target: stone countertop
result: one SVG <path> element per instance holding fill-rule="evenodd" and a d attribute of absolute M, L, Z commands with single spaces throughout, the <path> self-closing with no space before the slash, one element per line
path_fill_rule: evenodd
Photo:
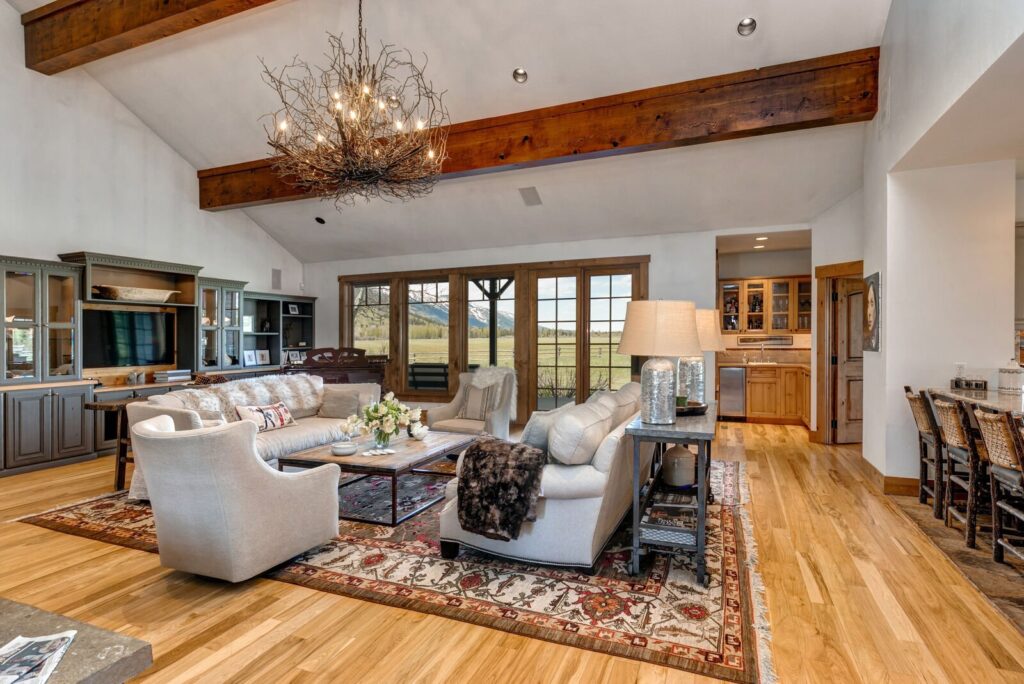
<path fill-rule="evenodd" d="M 152 650 L 149 643 L 16 602 L 0 598 L 0 645 L 5 644 L 17 636 L 38 637 L 75 629 L 77 633 L 48 682 L 52 684 L 67 684 L 81 682 L 102 684 L 123 682 L 143 672 L 153 664 Z"/>
<path fill-rule="evenodd" d="M 777 363 L 756 363 L 728 362 L 718 363 L 718 368 L 729 367 L 756 368 L 795 367 L 808 370 L 808 372 L 811 368 L 810 363 L 779 362 Z"/>
<path fill-rule="evenodd" d="M 946 388 L 929 388 L 929 393 L 950 396 L 969 402 L 1004 411 L 1009 411 L 1018 416 L 1024 416 L 1024 395 L 1003 393 L 993 390 L 968 390 L 962 389 L 954 390 Z"/>

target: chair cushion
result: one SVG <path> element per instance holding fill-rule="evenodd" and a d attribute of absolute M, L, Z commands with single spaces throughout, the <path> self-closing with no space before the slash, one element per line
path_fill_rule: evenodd
<path fill-rule="evenodd" d="M 575 405 L 570 403 L 548 411 L 536 411 L 531 416 L 523 430 L 520 441 L 543 451 L 548 452 L 548 437 L 550 429 L 554 424 L 560 414 Z"/>
<path fill-rule="evenodd" d="M 447 420 L 437 421 L 432 425 L 432 429 L 445 432 L 451 432 L 465 434 L 482 434 L 485 429 L 485 422 L 482 420 L 476 420 L 461 418 L 453 418 Z"/>
<path fill-rule="evenodd" d="M 343 437 L 340 420 L 324 418 L 314 416 L 298 420 L 293 424 L 282 429 L 259 433 L 256 437 L 256 452 L 266 461 L 273 461 L 293 453 L 338 441 Z"/>
<path fill-rule="evenodd" d="M 597 402 L 575 405 L 563 414 L 559 415 L 548 434 L 548 454 L 554 459 L 566 465 L 579 465 L 589 463 L 606 435 L 612 430 L 612 413 L 608 406 Z"/>
<path fill-rule="evenodd" d="M 323 401 L 318 413 L 319 417 L 343 419 L 359 413 L 361 404 L 360 390 L 354 388 L 350 388 L 344 385 L 324 386 Z"/>
<path fill-rule="evenodd" d="M 235 406 L 239 420 L 248 420 L 256 424 L 259 432 L 263 432 L 280 429 L 293 424 L 295 421 L 288 407 L 282 402 L 265 406 Z"/>
<path fill-rule="evenodd" d="M 1000 482 L 1005 485 L 1016 488 L 1021 488 L 1024 477 L 1020 471 L 992 464 L 990 466 L 992 475 Z"/>
<path fill-rule="evenodd" d="M 630 392 L 621 390 L 617 391 L 601 390 L 603 391 L 596 392 L 587 399 L 587 403 L 595 402 L 607 406 L 611 412 L 613 425 L 616 426 L 623 422 L 635 412 L 635 399 Z"/>
<path fill-rule="evenodd" d="M 467 388 L 465 400 L 459 410 L 457 418 L 481 421 L 485 421 L 495 406 L 501 387 L 500 383 L 481 388 L 471 385 Z"/>

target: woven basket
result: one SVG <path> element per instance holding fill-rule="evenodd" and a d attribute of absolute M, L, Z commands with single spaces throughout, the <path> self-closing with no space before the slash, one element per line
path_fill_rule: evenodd
<path fill-rule="evenodd" d="M 939 400 L 935 400 L 933 404 L 944 442 L 949 446 L 967 449 L 969 447 L 959 411 L 955 403 Z"/>
<path fill-rule="evenodd" d="M 924 399 L 919 394 L 909 393 L 906 395 L 910 405 L 917 427 L 919 431 L 930 435 L 932 431 L 932 425 L 929 414 L 929 410 Z"/>
<path fill-rule="evenodd" d="M 1017 470 L 1021 469 L 1019 457 L 1010 427 L 1004 414 L 997 414 L 976 410 L 975 414 L 987 451 L 987 457 L 990 462 L 1001 467 Z"/>

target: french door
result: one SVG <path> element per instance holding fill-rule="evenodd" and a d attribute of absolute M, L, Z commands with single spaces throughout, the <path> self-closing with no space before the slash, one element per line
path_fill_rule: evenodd
<path fill-rule="evenodd" d="M 528 387 L 531 410 L 548 410 L 570 403 L 582 403 L 593 392 L 604 389 L 617 389 L 632 379 L 631 357 L 618 354 L 617 349 L 625 318 L 626 305 L 630 300 L 646 298 L 647 279 L 646 264 L 626 266 L 602 266 L 549 269 L 531 271 L 531 358 Z"/>

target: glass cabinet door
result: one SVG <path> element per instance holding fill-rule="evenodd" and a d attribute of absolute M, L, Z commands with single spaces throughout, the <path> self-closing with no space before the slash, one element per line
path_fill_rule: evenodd
<path fill-rule="evenodd" d="M 745 331 L 763 331 L 765 328 L 765 282 L 761 281 L 749 281 L 745 285 L 746 322 L 743 328 Z"/>
<path fill-rule="evenodd" d="M 218 329 L 203 329 L 200 334 L 200 363 L 202 369 L 216 369 L 219 365 L 219 350 L 220 346 L 219 341 L 220 334 Z"/>
<path fill-rule="evenodd" d="M 45 273 L 45 303 L 44 314 L 46 326 L 44 342 L 45 346 L 46 378 L 60 379 L 78 375 L 77 341 L 75 335 L 76 313 L 76 295 L 78 287 L 78 279 L 75 275 L 64 273 Z"/>
<path fill-rule="evenodd" d="M 770 282 L 771 300 L 770 326 L 772 331 L 787 331 L 791 330 L 790 312 L 792 299 L 791 294 L 791 280 L 774 280 Z"/>
<path fill-rule="evenodd" d="M 223 317 L 221 323 L 225 328 L 237 328 L 241 326 L 242 291 L 233 289 L 225 289 L 223 292 Z"/>
<path fill-rule="evenodd" d="M 224 342 L 224 346 L 223 357 L 221 363 L 221 369 L 231 369 L 241 367 L 241 331 L 236 329 L 226 329 L 223 336 Z"/>
<path fill-rule="evenodd" d="M 202 327 L 219 327 L 219 310 L 220 288 L 202 288 L 200 300 L 200 323 Z"/>
<path fill-rule="evenodd" d="M 4 380 L 11 382 L 26 382 L 41 379 L 38 347 L 39 343 L 38 335 L 39 325 L 37 304 L 39 300 L 39 272 L 30 270 L 7 270 L 4 274 L 4 355 L 5 367 Z"/>
<path fill-rule="evenodd" d="M 38 284 L 38 273 L 30 271 L 7 271 L 5 275 L 4 293 L 5 299 L 5 324 L 16 324 L 23 323 L 34 324 L 38 322 L 36 305 Z"/>
<path fill-rule="evenodd" d="M 741 285 L 737 282 L 724 282 L 720 284 L 720 291 L 719 296 L 720 300 L 721 328 L 723 332 L 738 332 L 741 328 L 741 318 L 740 314 L 741 298 Z"/>
<path fill-rule="evenodd" d="M 812 284 L 810 280 L 805 279 L 797 281 L 797 322 L 796 329 L 803 331 L 810 331 L 812 327 L 811 323 L 812 313 Z"/>
<path fill-rule="evenodd" d="M 30 381 L 39 378 L 39 369 L 36 351 L 36 326 L 24 327 L 7 326 L 5 330 L 5 357 L 6 379 L 10 381 Z"/>

